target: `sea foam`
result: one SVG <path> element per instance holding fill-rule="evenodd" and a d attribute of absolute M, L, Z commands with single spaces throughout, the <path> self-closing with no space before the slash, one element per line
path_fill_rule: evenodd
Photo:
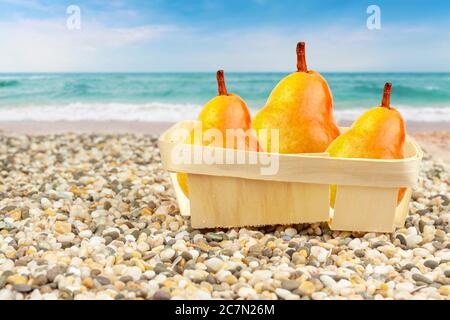
<path fill-rule="evenodd" d="M 131 104 L 123 103 L 72 103 L 60 105 L 35 105 L 0 107 L 0 121 L 80 121 L 84 120 L 99 121 L 133 121 L 156 122 L 175 122 L 188 119 L 195 119 L 203 106 L 195 104 L 184 104 L 153 102 L 147 103 Z M 407 121 L 426 122 L 449 122 L 450 126 L 450 105 L 447 107 L 425 107 L 421 108 L 403 105 L 396 107 Z M 335 109 L 334 114 L 337 121 L 352 121 L 369 109 L 355 108 L 347 109 Z M 252 108 L 251 111 L 253 115 L 258 111 Z"/>

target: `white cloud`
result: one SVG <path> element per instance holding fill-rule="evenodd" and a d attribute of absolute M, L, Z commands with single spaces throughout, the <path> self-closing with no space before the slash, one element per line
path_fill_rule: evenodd
<path fill-rule="evenodd" d="M 308 65 L 311 69 L 325 71 L 449 71 L 450 61 L 450 33 L 419 26 L 383 25 L 381 30 L 370 31 L 362 23 L 360 27 L 328 24 L 318 28 L 246 28 L 223 30 L 205 30 L 159 25 L 147 25 L 132 27 L 115 28 L 82 20 L 81 30 L 67 30 L 65 20 L 24 20 L 0 23 L 0 72 L 26 71 L 31 72 L 46 71 L 211 71 L 220 68 L 230 71 L 289 71 L 295 69 L 295 46 L 298 40 L 306 41 Z"/>
<path fill-rule="evenodd" d="M 369 31 L 363 23 L 360 27 L 328 24 L 318 28 L 252 28 L 216 32 L 205 37 L 199 36 L 199 32 L 192 32 L 181 37 L 181 43 L 190 43 L 190 48 L 196 48 L 185 52 L 181 60 L 169 54 L 160 58 L 160 66 L 168 65 L 177 70 L 187 71 L 192 70 L 211 71 L 220 67 L 232 71 L 289 71 L 295 69 L 295 47 L 297 42 L 301 40 L 307 42 L 307 54 L 308 66 L 312 69 L 325 71 L 449 71 L 450 61 L 450 34 L 439 29 L 425 28 L 420 26 L 386 25 L 380 30 Z M 173 63 L 169 64 L 165 59 L 172 59 Z"/>
<path fill-rule="evenodd" d="M 0 0 L 0 3 L 5 3 L 23 7 L 36 10 L 45 10 L 49 9 L 38 0 Z"/>
<path fill-rule="evenodd" d="M 144 44 L 156 39 L 167 33 L 171 32 L 175 29 L 171 26 L 147 25 L 134 27 L 112 28 L 106 27 L 100 24 L 86 22 L 82 21 L 81 30 L 69 30 L 66 26 L 66 20 L 21 20 L 13 22 L 6 22 L 0 23 L 0 71 L 4 72 L 25 71 L 71 71 L 84 70 L 95 67 L 95 65 L 113 51 L 136 45 Z"/>

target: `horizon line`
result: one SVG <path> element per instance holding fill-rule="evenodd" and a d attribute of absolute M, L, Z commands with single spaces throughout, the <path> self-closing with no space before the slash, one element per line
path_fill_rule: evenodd
<path fill-rule="evenodd" d="M 213 70 L 209 71 L 0 71 L 0 75 L 5 74 L 159 74 L 163 73 L 168 74 L 169 73 L 177 74 L 198 73 L 207 74 L 212 73 L 216 73 L 218 70 Z M 450 73 L 450 69 L 449 71 L 325 71 L 319 71 L 322 73 L 370 73 L 374 74 L 391 73 L 414 73 L 419 74 L 424 73 L 445 74 Z M 288 71 L 232 71 L 234 70 L 228 71 L 225 70 L 226 73 L 292 73 L 297 72 L 292 70 Z"/>

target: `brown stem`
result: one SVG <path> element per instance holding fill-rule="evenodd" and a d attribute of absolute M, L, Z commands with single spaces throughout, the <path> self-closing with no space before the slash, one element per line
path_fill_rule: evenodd
<path fill-rule="evenodd" d="M 297 45 L 296 51 L 297 55 L 297 68 L 298 72 L 306 72 L 308 71 L 307 68 L 305 52 L 305 42 L 299 42 Z"/>
<path fill-rule="evenodd" d="M 390 109 L 390 97 L 392 85 L 391 83 L 385 83 L 383 94 L 382 103 L 381 101 L 381 106 Z"/>
<path fill-rule="evenodd" d="M 222 70 L 218 70 L 217 73 L 218 91 L 219 95 L 228 95 L 225 82 L 224 75 L 224 71 Z"/>

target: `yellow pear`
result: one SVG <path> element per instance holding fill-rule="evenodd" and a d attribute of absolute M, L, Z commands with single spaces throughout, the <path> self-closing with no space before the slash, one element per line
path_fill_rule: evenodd
<path fill-rule="evenodd" d="M 247 134 L 251 127 L 251 116 L 248 107 L 242 98 L 237 95 L 228 92 L 226 88 L 223 69 L 217 72 L 218 91 L 218 95 L 209 101 L 203 108 L 197 119 L 202 123 L 202 129 L 203 133 L 210 129 L 219 129 L 223 137 L 226 137 L 226 129 L 242 129 Z M 259 151 L 260 148 L 255 135 L 250 134 L 245 137 L 245 150 Z M 185 195 L 189 196 L 187 177 L 186 173 L 177 173 L 178 182 Z M 212 143 L 217 147 L 228 147 L 226 140 L 219 142 L 217 141 L 208 141 L 206 138 L 202 140 L 202 145 L 211 145 Z M 188 143 L 194 144 L 194 132 L 192 132 L 189 138 Z M 241 146 L 233 142 L 231 145 L 238 150 Z"/>
<path fill-rule="evenodd" d="M 350 158 L 391 159 L 400 159 L 404 158 L 405 129 L 405 123 L 400 113 L 395 109 L 390 106 L 390 96 L 392 84 L 386 83 L 384 87 L 382 102 L 380 106 L 371 109 L 367 111 L 357 119 L 349 130 L 341 135 L 330 144 L 327 150 L 331 157 Z M 330 204 L 334 208 L 336 193 L 336 186 L 331 186 L 331 195 Z M 406 188 L 401 188 L 397 197 L 399 202 L 402 198 Z"/>
<path fill-rule="evenodd" d="M 333 116 L 333 101 L 331 91 L 326 81 L 318 72 L 307 69 L 305 53 L 305 42 L 300 42 L 297 46 L 297 71 L 283 78 L 272 91 L 265 105 L 253 119 L 253 127 L 257 133 L 262 129 L 272 130 L 279 129 L 279 153 L 309 153 L 324 152 L 328 145 L 340 134 Z M 272 142 L 270 133 L 265 135 L 259 134 L 258 138 L 262 147 L 269 151 L 275 148 Z"/>

